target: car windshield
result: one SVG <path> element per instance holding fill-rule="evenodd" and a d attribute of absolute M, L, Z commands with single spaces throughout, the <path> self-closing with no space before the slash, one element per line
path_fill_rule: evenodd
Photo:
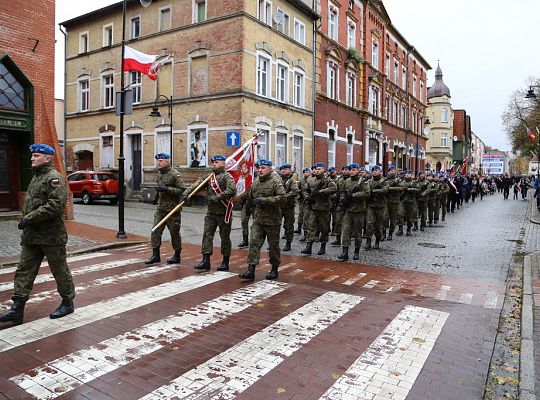
<path fill-rule="evenodd" d="M 92 179 L 94 180 L 103 181 L 112 180 L 116 180 L 115 176 L 112 174 L 94 174 Z"/>

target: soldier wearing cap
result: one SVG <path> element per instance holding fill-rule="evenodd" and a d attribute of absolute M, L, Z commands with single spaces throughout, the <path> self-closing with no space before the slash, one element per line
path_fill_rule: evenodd
<path fill-rule="evenodd" d="M 382 178 L 382 169 L 380 165 L 374 165 L 372 168 L 372 177 L 368 182 L 370 193 L 370 195 L 367 201 L 367 209 L 366 238 L 366 244 L 364 247 L 365 251 L 371 249 L 372 236 L 375 235 L 375 242 L 374 249 L 378 249 L 383 236 L 384 216 L 384 212 L 386 205 L 386 196 L 388 192 L 388 183 Z"/>
<path fill-rule="evenodd" d="M 284 199 L 281 206 L 281 210 L 283 219 L 283 226 L 285 233 L 286 243 L 282 251 L 291 251 L 291 244 L 294 237 L 294 225 L 296 201 L 299 191 L 298 185 L 295 179 L 293 178 L 291 168 L 292 168 L 291 164 L 283 164 L 280 168 L 280 173 L 285 192 Z"/>
<path fill-rule="evenodd" d="M 312 245 L 315 240 L 316 232 L 320 232 L 320 248 L 317 255 L 324 255 L 326 251 L 326 244 L 328 240 L 330 228 L 330 222 L 331 196 L 337 192 L 337 186 L 333 181 L 325 176 L 325 165 L 321 162 L 317 162 L 312 176 L 307 179 L 306 186 L 306 204 L 309 209 L 308 232 L 308 237 L 306 247 L 300 252 L 311 256 L 312 250 Z"/>
<path fill-rule="evenodd" d="M 420 172 L 419 174 L 417 183 L 419 188 L 417 200 L 418 215 L 420 219 L 420 230 L 423 231 L 425 230 L 427 218 L 427 203 L 429 199 L 429 186 L 430 182 L 426 178 L 425 172 Z"/>
<path fill-rule="evenodd" d="M 302 178 L 299 183 L 299 209 L 298 222 L 297 229 L 293 232 L 298 234 L 302 233 L 302 227 L 304 223 L 305 215 L 305 197 L 304 199 L 305 187 L 307 178 L 311 175 L 311 168 L 303 168 L 303 174 Z M 306 235 L 305 233 L 306 231 L 304 227 L 304 237 L 299 240 L 301 241 L 305 241 Z"/>
<path fill-rule="evenodd" d="M 68 237 L 63 218 L 67 199 L 67 186 L 65 178 L 54 168 L 53 161 L 55 150 L 47 144 L 32 144 L 30 148 L 33 177 L 28 187 L 23 206 L 23 216 L 17 227 L 22 231 L 20 261 L 15 273 L 12 307 L 0 315 L 0 322 L 10 322 L 16 325 L 23 323 L 25 304 L 29 297 L 42 260 L 46 256 L 57 286 L 57 290 L 62 298 L 62 302 L 50 315 L 51 319 L 59 318 L 74 312 L 73 298 L 75 297 L 75 289 L 72 278 L 66 259 L 66 245 Z"/>
<path fill-rule="evenodd" d="M 230 237 L 232 221 L 232 203 L 228 202 L 237 194 L 235 180 L 225 169 L 225 165 L 226 157 L 222 155 L 214 155 L 211 159 L 213 173 L 206 186 L 207 194 L 208 207 L 204 222 L 204 230 L 201 249 L 202 259 L 194 268 L 198 270 L 209 270 L 211 267 L 210 258 L 213 252 L 213 241 L 215 233 L 218 227 L 221 241 L 221 253 L 223 258 L 221 265 L 216 269 L 219 271 L 227 271 L 229 268 L 229 261 L 232 247 Z M 184 198 L 186 200 L 189 195 L 204 179 L 200 179 L 185 191 Z"/>
<path fill-rule="evenodd" d="M 405 173 L 404 178 L 400 183 L 403 195 L 402 196 L 401 212 L 403 221 L 406 225 L 407 229 L 406 236 L 411 236 L 411 230 L 413 226 L 413 222 L 416 215 L 416 203 L 417 193 L 419 192 L 419 188 L 416 181 L 413 178 L 413 174 L 411 170 L 407 170 Z M 401 232 L 403 227 L 400 227 Z"/>
<path fill-rule="evenodd" d="M 402 190 L 400 186 L 400 179 L 396 175 L 396 170 L 394 165 L 390 165 L 388 169 L 386 180 L 388 184 L 387 204 L 389 225 L 389 230 L 387 240 L 392 240 L 395 228 L 398 224 L 399 210 L 400 206 Z M 401 236 L 403 234 L 403 230 L 401 225 L 400 234 Z"/>
<path fill-rule="evenodd" d="M 450 187 L 448 183 L 448 179 L 445 175 L 441 175 L 439 179 L 440 183 L 439 204 L 438 208 L 439 207 L 442 214 L 441 219 L 443 221 L 445 221 L 446 211 L 447 213 L 447 207 L 448 197 L 450 193 Z"/>
<path fill-rule="evenodd" d="M 248 257 L 247 262 L 248 266 L 246 271 L 240 274 L 239 277 L 249 281 L 253 281 L 255 277 L 255 268 L 260 259 L 260 250 L 266 238 L 269 246 L 269 261 L 271 265 L 271 271 L 266 275 L 266 279 L 278 279 L 278 268 L 280 264 L 280 254 L 279 239 L 281 220 L 281 205 L 286 195 L 283 185 L 281 180 L 275 179 L 272 175 L 272 162 L 268 160 L 259 160 L 258 176 L 252 185 L 247 200 L 254 208 Z"/>
<path fill-rule="evenodd" d="M 251 205 L 247 202 L 247 198 L 248 194 L 251 189 L 251 187 L 245 191 L 240 197 L 241 213 L 241 218 L 242 238 L 243 236 L 242 242 L 238 244 L 238 248 L 245 248 L 249 246 L 249 221 L 252 216 L 252 209 Z M 254 163 L 255 174 L 256 176 L 259 165 L 258 161 Z"/>
<path fill-rule="evenodd" d="M 332 215 L 333 230 L 336 235 L 336 239 L 330 243 L 333 246 L 341 246 L 342 230 L 342 223 L 344 214 L 344 210 L 342 206 L 342 200 L 345 189 L 346 183 L 349 178 L 350 174 L 350 166 L 343 166 L 341 174 L 335 182 L 337 187 L 337 191 L 335 195 L 334 194 L 335 200 L 335 214 Z"/>
<path fill-rule="evenodd" d="M 166 153 L 159 153 L 154 156 L 157 161 L 158 172 L 156 180 L 156 194 L 153 202 L 157 207 L 154 217 L 154 227 L 179 204 L 186 187 L 178 171 L 171 168 L 170 161 L 170 155 Z M 180 258 L 182 247 L 180 230 L 181 224 L 181 213 L 179 209 L 163 224 L 157 229 L 151 233 L 152 256 L 144 262 L 145 264 L 150 265 L 161 261 L 160 255 L 161 239 L 166 225 L 170 233 L 172 246 L 174 251 L 174 255 L 166 260 L 168 264 L 176 264 L 181 262 Z"/>
<path fill-rule="evenodd" d="M 437 181 L 435 179 L 435 174 L 430 173 L 427 175 L 428 185 L 427 206 L 428 222 L 428 226 L 433 226 L 433 222 L 435 218 L 436 205 L 438 204 L 438 190 L 439 186 Z"/>

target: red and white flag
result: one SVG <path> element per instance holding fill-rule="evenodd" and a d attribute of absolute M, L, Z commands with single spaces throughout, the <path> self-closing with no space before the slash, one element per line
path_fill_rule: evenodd
<path fill-rule="evenodd" d="M 527 133 L 529 142 L 533 144 L 535 143 L 536 137 L 533 132 L 532 129 L 528 128 L 527 129 Z M 538 132 L 538 127 L 537 130 Z"/>
<path fill-rule="evenodd" d="M 170 56 L 148 55 L 125 45 L 125 52 L 123 66 L 123 71 L 137 71 L 148 76 L 151 80 L 156 80 L 159 69 L 163 64 L 169 60 Z"/>

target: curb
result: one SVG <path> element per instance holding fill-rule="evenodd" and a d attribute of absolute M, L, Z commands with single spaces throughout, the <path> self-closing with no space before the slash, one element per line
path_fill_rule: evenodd
<path fill-rule="evenodd" d="M 524 257 L 523 276 L 523 282 L 521 324 L 521 340 L 520 363 L 520 382 L 519 386 L 520 400 L 536 400 L 535 389 L 535 375 L 534 352 L 533 321 L 534 317 L 533 312 L 533 302 L 532 282 L 531 255 Z"/>

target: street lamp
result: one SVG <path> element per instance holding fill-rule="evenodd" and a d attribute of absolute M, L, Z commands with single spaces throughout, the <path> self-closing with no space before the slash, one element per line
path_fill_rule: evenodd
<path fill-rule="evenodd" d="M 415 163 L 415 175 L 417 175 L 419 166 L 419 138 L 420 134 L 417 133 L 416 138 L 416 151 L 415 156 L 416 154 Z M 423 133 L 426 137 L 429 133 L 429 128 L 430 122 L 428 117 L 424 117 L 420 117 L 421 121 L 424 121 L 423 126 L 424 126 Z"/>
<path fill-rule="evenodd" d="M 537 96 L 534 92 L 533 88 L 540 88 L 540 86 L 538 85 L 531 85 L 525 97 L 527 99 L 532 99 L 537 100 Z"/>
<path fill-rule="evenodd" d="M 169 150 L 170 158 L 170 162 L 171 168 L 173 161 L 173 127 L 172 110 L 173 100 L 172 95 L 168 97 L 164 95 L 158 95 L 154 101 L 154 105 L 153 105 L 151 113 L 148 115 L 151 117 L 161 117 L 161 113 L 160 113 L 158 108 L 157 103 L 160 98 L 164 98 L 168 105 L 169 130 L 170 136 L 170 152 Z"/>

